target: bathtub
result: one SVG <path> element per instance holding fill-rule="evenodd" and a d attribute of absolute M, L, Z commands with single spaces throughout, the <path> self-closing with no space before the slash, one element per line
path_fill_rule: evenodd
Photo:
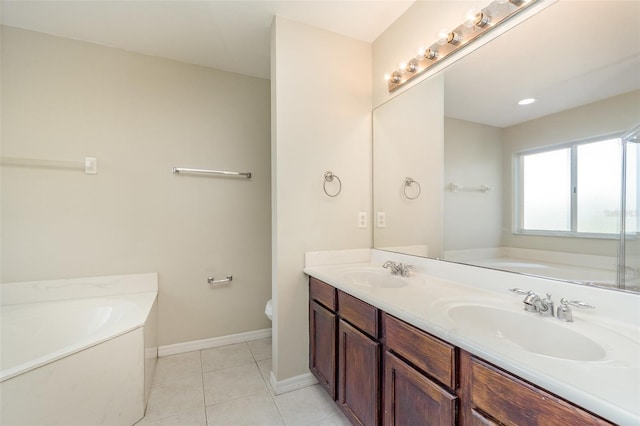
<path fill-rule="evenodd" d="M 615 266 L 617 262 L 616 257 L 568 253 L 508 247 L 500 247 L 496 248 L 449 251 L 445 252 L 445 259 L 500 270 L 505 270 L 524 274 L 568 281 L 589 285 L 604 287 L 616 287 L 617 273 Z M 635 270 L 631 268 L 625 276 L 625 289 L 636 289 L 640 288 Z"/>
<path fill-rule="evenodd" d="M 132 425 L 143 417 L 157 357 L 156 329 L 157 293 L 157 274 L 139 274 L 133 275 L 4 284 L 0 286 L 2 298 L 0 336 L 0 392 L 1 398 L 0 425 Z"/>

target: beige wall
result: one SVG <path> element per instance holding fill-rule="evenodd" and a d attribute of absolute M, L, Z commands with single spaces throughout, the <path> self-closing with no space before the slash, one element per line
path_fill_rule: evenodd
<path fill-rule="evenodd" d="M 506 177 L 511 176 L 513 156 L 517 152 L 543 146 L 548 146 L 577 141 L 594 137 L 621 133 L 640 122 L 640 90 L 597 102 L 509 127 L 503 130 L 503 169 Z M 513 214 L 513 185 L 504 185 L 504 212 L 512 212 L 504 215 L 504 226 L 503 245 L 513 247 L 522 247 L 534 249 L 564 251 L 579 253 L 615 256 L 618 243 L 614 240 L 556 237 L 547 237 L 516 235 L 512 233 Z"/>
<path fill-rule="evenodd" d="M 303 271 L 305 251 L 371 247 L 371 228 L 361 229 L 357 227 L 358 211 L 370 212 L 371 194 L 371 45 L 277 17 L 272 28 L 272 172 L 273 246 L 274 348 L 273 371 L 278 381 L 308 373 L 308 287 Z M 330 169 L 342 180 L 342 192 L 335 198 L 327 197 L 322 188 L 324 173 Z"/>
<path fill-rule="evenodd" d="M 164 345 L 267 328 L 271 325 L 262 312 L 270 293 L 270 246 L 269 81 L 12 28 L 2 28 L 2 156 L 55 160 L 81 160 L 86 156 L 98 157 L 99 174 L 92 176 L 79 171 L 35 168 L 2 167 L 2 282 L 159 271 L 159 345 Z M 252 180 L 171 175 L 172 166 L 253 171 Z M 235 277 L 231 287 L 213 290 L 206 284 L 209 275 L 221 278 L 229 272 Z"/>

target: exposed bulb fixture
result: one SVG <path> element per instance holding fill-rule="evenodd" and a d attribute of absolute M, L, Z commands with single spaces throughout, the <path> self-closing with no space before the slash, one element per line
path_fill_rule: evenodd
<path fill-rule="evenodd" d="M 503 22 L 540 0 L 494 0 L 484 8 L 471 9 L 464 15 L 462 24 L 452 30 L 442 29 L 435 34 L 435 41 L 431 46 L 418 49 L 417 55 L 406 62 L 401 63 L 391 74 L 385 76 L 389 92 L 393 91 L 447 58 L 450 55 L 482 36 L 485 32 L 497 27 Z"/>
<path fill-rule="evenodd" d="M 537 101 L 536 100 L 535 98 L 526 98 L 519 101 L 518 100 L 518 105 L 525 106 L 523 105 L 528 105 L 533 103 Z"/>

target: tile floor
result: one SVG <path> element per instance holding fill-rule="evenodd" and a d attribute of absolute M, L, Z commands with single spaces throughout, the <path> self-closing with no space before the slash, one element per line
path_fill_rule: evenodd
<path fill-rule="evenodd" d="M 298 426 L 346 426 L 351 425 L 325 391 L 316 385 L 277 396 L 273 394 L 269 381 L 271 366 L 271 338 L 159 358 L 145 417 L 135 426 L 238 426 L 251 425 L 264 426 L 275 425 Z"/>

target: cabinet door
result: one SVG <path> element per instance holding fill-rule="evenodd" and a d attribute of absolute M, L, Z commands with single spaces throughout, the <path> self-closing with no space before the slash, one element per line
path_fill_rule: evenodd
<path fill-rule="evenodd" d="M 450 426 L 455 424 L 457 397 L 450 394 L 444 388 L 432 381 L 404 362 L 389 352 L 385 352 L 384 359 L 384 425 L 409 426 L 429 425 L 438 426 Z"/>
<path fill-rule="evenodd" d="M 329 394 L 335 401 L 336 397 L 336 362 L 337 358 L 336 345 L 336 334 L 337 316 L 316 302 L 311 300 L 309 307 L 309 368 Z"/>
<path fill-rule="evenodd" d="M 339 320 L 339 345 L 338 404 L 342 410 L 352 423 L 357 425 L 374 426 L 379 425 L 379 394 L 380 390 L 379 386 L 380 344 L 353 327 L 343 320 Z"/>

